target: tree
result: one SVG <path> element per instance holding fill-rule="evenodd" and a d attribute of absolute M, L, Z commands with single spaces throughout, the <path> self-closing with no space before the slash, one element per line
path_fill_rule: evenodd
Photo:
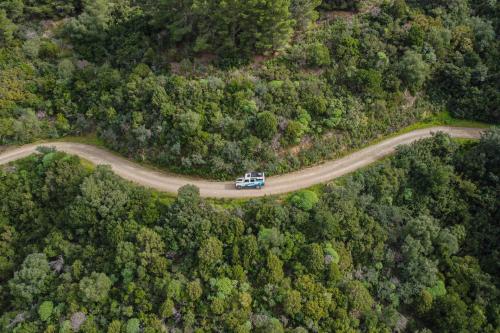
<path fill-rule="evenodd" d="M 291 0 L 289 9 L 293 19 L 294 19 L 296 29 L 301 30 L 306 30 L 311 23 L 315 22 L 318 16 L 318 13 L 315 9 L 321 4 L 321 0 Z"/>
<path fill-rule="evenodd" d="M 175 305 L 173 301 L 170 299 L 168 299 L 164 301 L 160 307 L 159 312 L 160 317 L 163 318 L 169 318 L 173 316 L 174 314 L 175 309 Z"/>
<path fill-rule="evenodd" d="M 266 111 L 258 114 L 254 126 L 256 135 L 262 139 L 271 139 L 277 132 L 277 120 L 273 113 L 269 112 L 270 111 Z"/>
<path fill-rule="evenodd" d="M 143 227 L 137 235 L 137 240 L 139 251 L 138 255 L 140 259 L 142 267 L 146 267 L 152 272 L 156 274 L 162 274 L 166 270 L 167 266 L 167 262 L 164 256 L 164 243 L 160 236 L 155 232 L 149 228 Z"/>
<path fill-rule="evenodd" d="M 423 314 L 427 313 L 432 307 L 433 302 L 433 298 L 431 294 L 427 290 L 423 289 L 420 293 L 419 297 L 416 301 L 416 308 L 418 313 L 422 315 Z"/>
<path fill-rule="evenodd" d="M 457 294 L 452 293 L 439 298 L 436 301 L 429 316 L 436 328 L 441 332 L 466 332 L 469 319 L 467 312 L 467 306 L 460 298 Z"/>
<path fill-rule="evenodd" d="M 287 126 L 284 133 L 286 140 L 290 143 L 295 144 L 299 143 L 304 133 L 306 128 L 305 127 L 301 122 L 292 120 L 288 122 Z"/>
<path fill-rule="evenodd" d="M 306 264 L 310 271 L 314 273 L 318 273 L 324 269 L 324 255 L 322 247 L 318 244 L 316 243 L 312 243 L 312 244 L 308 246 L 305 252 L 305 254 Z"/>
<path fill-rule="evenodd" d="M 119 320 L 114 320 L 108 325 L 107 332 L 108 333 L 120 333 L 121 331 L 122 326 L 122 322 Z"/>
<path fill-rule="evenodd" d="M 346 287 L 346 294 L 349 300 L 350 306 L 354 309 L 362 312 L 366 312 L 370 310 L 374 303 L 374 301 L 369 292 L 361 281 L 353 280 L 348 283 Z"/>
<path fill-rule="evenodd" d="M 262 318 L 261 321 L 257 322 L 255 326 L 255 332 L 262 333 L 272 332 L 273 333 L 284 333 L 284 329 L 283 326 L 279 320 L 275 318 L 270 317 L 272 318 L 266 316 L 266 317 Z"/>
<path fill-rule="evenodd" d="M 283 304 L 285 312 L 289 315 L 294 315 L 301 312 L 302 303 L 301 305 L 302 298 L 300 292 L 296 290 L 287 290 L 284 297 L 284 304 Z"/>
<path fill-rule="evenodd" d="M 317 42 L 308 46 L 307 53 L 307 59 L 309 66 L 316 67 L 320 67 L 329 65 L 331 61 L 330 56 L 330 51 L 323 43 Z"/>
<path fill-rule="evenodd" d="M 192 281 L 187 284 L 186 288 L 187 294 L 190 300 L 194 302 L 198 300 L 202 295 L 203 291 L 200 280 L 197 279 Z"/>
<path fill-rule="evenodd" d="M 361 0 L 324 0 L 322 4 L 322 7 L 328 10 L 358 10 L 362 2 Z"/>
<path fill-rule="evenodd" d="M 4 9 L 6 12 L 8 17 L 9 17 L 14 20 L 19 18 L 23 13 L 24 5 L 23 0 L 5 0 L 4 2 L 0 4 L 0 9 Z"/>
<path fill-rule="evenodd" d="M 223 251 L 223 246 L 221 242 L 215 237 L 210 237 L 201 245 L 198 251 L 198 258 L 202 267 L 210 267 L 222 259 Z"/>
<path fill-rule="evenodd" d="M 7 17 L 7 14 L 5 10 L 1 9 L 0 10 L 0 46 L 5 46 L 12 42 L 13 38 L 13 34 L 14 32 L 17 28 L 15 24 Z"/>
<path fill-rule="evenodd" d="M 25 305 L 30 304 L 40 296 L 46 292 L 51 277 L 50 266 L 44 253 L 34 253 L 27 256 L 23 262 L 20 270 L 15 272 L 13 277 L 9 282 L 9 288 L 11 293 L 19 305 Z"/>
<path fill-rule="evenodd" d="M 400 75 L 403 81 L 408 88 L 412 93 L 416 93 L 422 88 L 430 73 L 430 66 L 423 60 L 422 55 L 412 50 L 407 50 L 403 56 L 399 64 Z"/>
<path fill-rule="evenodd" d="M 250 0 L 252 1 L 232 0 L 227 4 L 212 0 L 203 2 L 194 0 L 185 1 L 175 0 L 152 1 L 151 10 L 156 9 L 159 2 L 160 10 L 155 10 L 155 26 L 168 28 L 171 42 L 191 41 L 195 52 L 206 51 L 214 51 L 225 57 L 231 57 L 237 54 L 241 57 L 251 53 L 277 49 L 286 44 L 291 36 L 293 26 L 295 22 L 290 17 L 290 0 L 266 1 Z"/>
<path fill-rule="evenodd" d="M 38 311 L 39 316 L 42 321 L 47 321 L 50 317 L 52 315 L 53 307 L 53 303 L 50 301 L 45 301 L 39 306 Z"/>
<path fill-rule="evenodd" d="M 91 1 L 85 0 L 84 3 L 84 9 L 82 13 L 76 17 L 73 17 L 65 26 L 65 33 L 72 41 L 79 52 L 87 55 L 93 58 L 103 56 L 105 52 L 103 44 L 106 36 L 106 31 L 111 25 L 111 6 L 109 2 L 102 0 Z"/>
<path fill-rule="evenodd" d="M 92 272 L 91 276 L 82 278 L 79 284 L 79 288 L 85 301 L 95 303 L 107 301 L 108 293 L 112 285 L 112 281 L 108 278 L 106 274 L 100 273 Z"/>
<path fill-rule="evenodd" d="M 329 240 L 338 238 L 341 235 L 340 222 L 337 216 L 335 216 L 330 212 L 329 208 L 324 205 L 319 204 L 317 208 L 313 218 L 312 222 L 309 226 L 311 236 L 320 240 Z"/>
<path fill-rule="evenodd" d="M 318 203 L 319 199 L 316 193 L 312 191 L 308 190 L 302 190 L 290 197 L 290 202 L 295 206 L 303 210 L 308 211 L 310 210 Z"/>
<path fill-rule="evenodd" d="M 391 12 L 394 17 L 399 18 L 403 18 L 406 14 L 408 10 L 408 7 L 405 1 L 406 0 L 395 0 L 392 4 L 391 8 Z"/>
<path fill-rule="evenodd" d="M 267 263 L 265 268 L 263 272 L 265 277 L 265 281 L 268 283 L 278 284 L 284 277 L 283 266 L 283 262 L 274 254 L 270 252 L 269 253 L 267 257 Z"/>
<path fill-rule="evenodd" d="M 140 323 L 139 319 L 135 318 L 132 318 L 128 320 L 126 326 L 126 333 L 138 333 L 141 331 L 140 328 Z"/>

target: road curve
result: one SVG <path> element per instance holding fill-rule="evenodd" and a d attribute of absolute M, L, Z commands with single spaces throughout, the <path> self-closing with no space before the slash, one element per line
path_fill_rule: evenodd
<path fill-rule="evenodd" d="M 285 193 L 309 187 L 316 184 L 325 182 L 344 175 L 370 164 L 394 152 L 397 146 L 410 143 L 423 138 L 430 137 L 433 133 L 441 131 L 447 133 L 452 137 L 461 138 L 479 138 L 483 129 L 439 126 L 430 128 L 416 130 L 394 137 L 385 140 L 357 151 L 340 159 L 330 161 L 298 171 L 282 175 L 267 178 L 265 187 L 260 190 L 235 190 L 233 182 L 220 182 L 196 179 L 178 175 L 169 174 L 153 170 L 118 156 L 106 150 L 90 145 L 68 142 L 55 142 L 39 144 L 31 144 L 8 150 L 0 154 L 0 165 L 25 157 L 35 152 L 37 147 L 41 146 L 48 147 L 54 147 L 58 150 L 77 155 L 96 164 L 105 164 L 110 165 L 113 171 L 121 177 L 144 186 L 167 192 L 176 193 L 179 188 L 187 184 L 196 185 L 200 190 L 201 196 L 219 198 L 236 198 L 253 197 Z"/>

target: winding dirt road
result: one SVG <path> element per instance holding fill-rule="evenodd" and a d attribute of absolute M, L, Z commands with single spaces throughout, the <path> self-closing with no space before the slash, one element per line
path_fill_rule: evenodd
<path fill-rule="evenodd" d="M 394 152 L 397 146 L 410 143 L 423 138 L 430 137 L 432 133 L 440 131 L 447 133 L 452 137 L 461 138 L 479 138 L 481 133 L 485 129 L 473 128 L 463 128 L 442 126 L 417 130 L 384 140 L 376 144 L 369 146 L 347 156 L 295 172 L 267 178 L 265 187 L 260 190 L 235 190 L 233 182 L 221 182 L 202 180 L 179 175 L 175 175 L 153 170 L 118 156 L 106 150 L 93 146 L 84 144 L 67 142 L 57 142 L 26 145 L 6 151 L 0 154 L 0 165 L 25 157 L 35 152 L 38 146 L 54 147 L 58 150 L 77 155 L 96 164 L 105 164 L 110 165 L 113 171 L 121 177 L 144 186 L 167 192 L 176 193 L 181 186 L 188 184 L 196 185 L 200 190 L 200 194 L 205 197 L 226 198 L 234 198 L 253 197 L 290 192 L 309 187 L 316 184 L 325 182 L 349 173 L 368 165 Z"/>

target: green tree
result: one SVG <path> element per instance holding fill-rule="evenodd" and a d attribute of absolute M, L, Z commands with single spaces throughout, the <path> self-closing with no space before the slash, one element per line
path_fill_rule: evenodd
<path fill-rule="evenodd" d="M 284 134 L 287 141 L 288 142 L 294 144 L 298 144 L 304 134 L 306 128 L 301 122 L 292 120 L 288 122 L 286 129 Z"/>
<path fill-rule="evenodd" d="M 262 139 L 271 139 L 277 132 L 277 120 L 274 114 L 268 111 L 266 111 L 258 114 L 256 118 L 254 126 L 256 135 Z"/>
<path fill-rule="evenodd" d="M 105 273 L 99 273 L 93 272 L 89 277 L 84 277 L 79 283 L 79 288 L 85 300 L 89 302 L 103 302 L 107 300 L 109 291 L 112 285 L 112 282 Z"/>
<path fill-rule="evenodd" d="M 324 269 L 324 255 L 322 247 L 318 244 L 317 243 L 313 243 L 309 245 L 308 246 L 305 252 L 305 254 L 306 264 L 310 271 L 314 273 L 318 273 Z"/>
<path fill-rule="evenodd" d="M 19 304 L 29 304 L 31 303 L 47 291 L 48 285 L 51 278 L 51 274 L 49 264 L 44 253 L 34 253 L 28 255 L 23 262 L 20 270 L 15 272 L 13 277 L 8 283 L 11 294 Z"/>
<path fill-rule="evenodd" d="M 303 210 L 308 211 L 310 210 L 318 203 L 319 199 L 316 193 L 312 191 L 308 190 L 302 190 L 290 197 L 290 203 L 291 203 L 295 206 Z"/>
<path fill-rule="evenodd" d="M 199 299 L 202 295 L 203 291 L 200 280 L 197 279 L 192 281 L 188 283 L 186 287 L 186 291 L 188 296 L 191 301 L 195 301 Z"/>
<path fill-rule="evenodd" d="M 114 320 L 108 325 L 107 332 L 108 333 L 120 333 L 121 331 L 122 326 L 122 322 L 119 320 Z"/>
<path fill-rule="evenodd" d="M 348 282 L 346 289 L 346 294 L 349 300 L 350 305 L 353 309 L 365 312 L 369 311 L 374 304 L 374 300 L 367 289 L 362 282 L 355 280 Z"/>
<path fill-rule="evenodd" d="M 139 319 L 135 318 L 132 318 L 128 320 L 126 326 L 126 333 L 138 333 L 141 331 L 140 328 L 140 323 Z"/>
<path fill-rule="evenodd" d="M 198 251 L 198 258 L 200 262 L 200 266 L 209 267 L 220 261 L 222 259 L 223 251 L 223 246 L 221 242 L 215 237 L 210 237 L 201 245 Z"/>
<path fill-rule="evenodd" d="M 316 67 L 320 67 L 329 65 L 331 61 L 330 56 L 330 51 L 323 43 L 317 42 L 308 46 L 307 53 L 307 61 L 309 66 Z"/>
<path fill-rule="evenodd" d="M 284 304 L 283 304 L 285 312 L 289 315 L 294 315 L 301 312 L 302 304 L 301 305 L 302 298 L 300 292 L 295 290 L 287 290 L 284 297 Z"/>
<path fill-rule="evenodd" d="M 418 92 L 423 86 L 429 76 L 430 72 L 430 66 L 423 60 L 422 55 L 412 50 L 407 50 L 403 56 L 399 64 L 400 75 L 404 83 L 412 93 Z"/>
<path fill-rule="evenodd" d="M 50 301 L 45 301 L 41 303 L 38 309 L 38 313 L 41 320 L 43 321 L 47 321 L 50 317 L 52 315 L 53 307 L 53 303 Z"/>
<path fill-rule="evenodd" d="M 173 316 L 175 308 L 175 304 L 174 303 L 171 299 L 168 299 L 164 301 L 160 307 L 159 312 L 160 317 L 163 318 L 169 318 Z"/>
<path fill-rule="evenodd" d="M 270 252 L 267 257 L 267 262 L 265 270 L 263 272 L 265 277 L 265 281 L 276 284 L 280 282 L 283 278 L 284 277 L 283 266 L 283 262 L 274 254 Z"/>
<path fill-rule="evenodd" d="M 7 16 L 6 10 L 0 9 L 0 46 L 5 46 L 12 42 L 14 33 L 17 28 L 17 27 Z"/>
<path fill-rule="evenodd" d="M 14 20 L 19 18 L 23 14 L 24 6 L 23 0 L 4 0 L 0 5 L 0 9 L 4 9 L 6 12 L 8 17 L 9 17 Z"/>

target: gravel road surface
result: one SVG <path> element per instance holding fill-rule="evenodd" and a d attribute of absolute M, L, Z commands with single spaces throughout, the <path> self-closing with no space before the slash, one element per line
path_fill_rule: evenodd
<path fill-rule="evenodd" d="M 179 188 L 187 184 L 196 185 L 200 190 L 200 194 L 205 197 L 226 198 L 243 198 L 285 193 L 309 187 L 316 184 L 326 182 L 354 171 L 370 164 L 394 152 L 397 146 L 410 143 L 420 139 L 430 137 L 432 133 L 441 131 L 447 133 L 452 137 L 459 138 L 479 138 L 481 133 L 485 129 L 473 128 L 464 128 L 441 126 L 417 130 L 394 137 L 385 140 L 357 151 L 342 158 L 330 161 L 298 171 L 282 175 L 267 178 L 265 187 L 259 190 L 254 189 L 236 190 L 233 182 L 218 182 L 199 179 L 156 171 L 128 160 L 106 150 L 90 145 L 68 142 L 54 142 L 39 144 L 31 144 L 9 149 L 0 154 L 0 165 L 25 157 L 35 152 L 38 146 L 54 147 L 58 150 L 77 155 L 96 164 L 103 164 L 110 165 L 113 171 L 121 177 L 144 186 L 167 192 L 176 193 Z"/>

